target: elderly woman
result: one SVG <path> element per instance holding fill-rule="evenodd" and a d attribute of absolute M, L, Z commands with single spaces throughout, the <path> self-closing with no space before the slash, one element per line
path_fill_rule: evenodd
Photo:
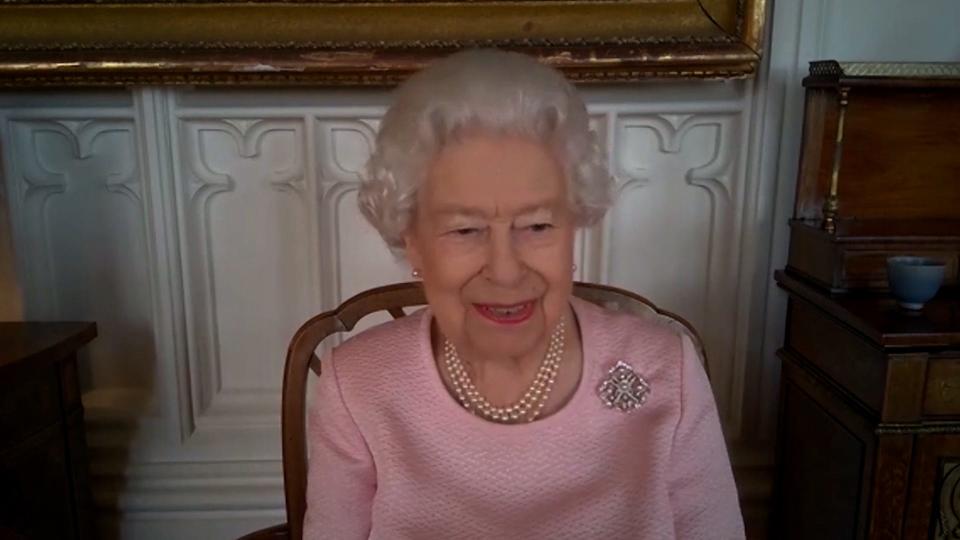
<path fill-rule="evenodd" d="M 738 499 L 711 390 L 692 341 L 658 324 L 603 309 L 572 297 L 573 249 L 577 228 L 597 222 L 609 205 L 612 187 L 604 158 L 589 129 L 586 109 L 576 90 L 559 73 L 521 54 L 470 50 L 441 60 L 403 83 L 379 130 L 377 146 L 359 196 L 362 211 L 393 250 L 404 254 L 423 285 L 429 306 L 413 315 L 370 329 L 343 344 L 324 359 L 309 423 L 310 455 L 306 526 L 307 538 L 465 539 L 552 538 L 743 538 Z M 599 389 L 614 375 L 637 377 L 627 400 L 613 404 Z"/>

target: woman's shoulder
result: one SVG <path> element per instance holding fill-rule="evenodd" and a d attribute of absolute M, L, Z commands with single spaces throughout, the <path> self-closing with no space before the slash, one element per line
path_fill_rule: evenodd
<path fill-rule="evenodd" d="M 650 346 L 679 346 L 681 338 L 687 331 L 677 319 L 658 313 L 652 309 L 647 313 L 632 312 L 613 305 L 598 305 L 582 299 L 575 299 L 577 316 L 583 319 L 582 324 L 588 327 L 591 332 L 602 337 L 604 342 L 610 344 L 629 344 L 644 343 Z"/>
<path fill-rule="evenodd" d="M 396 368 L 406 368 L 405 361 L 417 358 L 423 354 L 424 332 L 424 324 L 429 321 L 427 310 L 423 309 L 412 314 L 376 325 L 350 337 L 334 349 L 332 359 L 339 378 L 361 376 L 365 376 L 372 372 L 382 375 Z"/>

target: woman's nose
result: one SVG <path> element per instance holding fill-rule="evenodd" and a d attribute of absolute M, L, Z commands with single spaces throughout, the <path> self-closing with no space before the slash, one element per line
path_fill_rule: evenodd
<path fill-rule="evenodd" d="M 507 287 L 513 286 L 519 283 L 523 276 L 525 267 L 516 246 L 510 230 L 493 232 L 490 236 L 490 240 L 488 248 L 487 277 L 496 284 Z"/>

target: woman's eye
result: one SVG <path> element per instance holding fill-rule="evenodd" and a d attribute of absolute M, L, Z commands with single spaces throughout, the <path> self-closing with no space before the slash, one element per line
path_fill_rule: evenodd
<path fill-rule="evenodd" d="M 471 236 L 477 234 L 481 229 L 474 227 L 463 227 L 465 228 L 460 228 L 452 230 L 451 233 L 458 236 Z"/>
<path fill-rule="evenodd" d="M 533 232 L 544 232 L 552 228 L 552 224 L 548 223 L 538 223 L 531 225 L 527 228 Z"/>

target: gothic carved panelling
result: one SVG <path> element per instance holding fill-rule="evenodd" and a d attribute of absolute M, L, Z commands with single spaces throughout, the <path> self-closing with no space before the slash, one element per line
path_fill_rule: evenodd
<path fill-rule="evenodd" d="M 285 347 L 294 331 L 317 308 L 318 271 L 314 254 L 315 236 L 314 189 L 308 181 L 304 126 L 301 118 L 235 119 L 205 118 L 180 118 L 178 131 L 181 162 L 179 189 L 181 235 L 193 418 L 195 424 L 226 425 L 275 424 Z"/>
<path fill-rule="evenodd" d="M 740 190 L 737 168 L 738 146 L 733 143 L 739 135 L 739 113 L 719 111 L 694 114 L 623 114 L 618 117 L 613 142 L 613 171 L 618 187 L 617 203 L 609 218 L 611 229 L 607 262 L 610 282 L 641 293 L 658 304 L 687 318 L 701 333 L 705 342 L 714 387 L 721 409 L 730 403 L 731 365 L 734 357 L 733 342 L 738 301 L 735 280 L 739 246 L 737 233 Z"/>
<path fill-rule="evenodd" d="M 324 307 L 330 309 L 357 293 L 375 286 L 412 279 L 406 264 L 391 253 L 375 229 L 367 223 L 357 207 L 357 189 L 367 161 L 374 147 L 378 120 L 363 118 L 352 119 L 330 118 L 316 118 L 315 123 L 319 182 L 322 192 L 320 200 L 321 238 L 324 284 Z M 386 314 L 369 317 L 360 323 L 354 333 L 389 318 Z"/>
<path fill-rule="evenodd" d="M 119 113 L 105 114 L 94 106 L 74 111 L 68 102 L 58 106 L 69 115 L 0 109 L 3 160 L 24 290 L 30 317 L 96 319 L 101 334 L 89 350 L 86 406 L 128 415 L 91 421 L 90 449 L 100 502 L 120 508 L 120 521 L 158 520 L 157 531 L 171 531 L 162 521 L 171 515 L 190 525 L 202 517 L 216 524 L 263 515 L 265 526 L 281 515 L 278 417 L 282 368 L 288 340 L 303 321 L 370 287 L 411 279 L 409 266 L 390 252 L 356 207 L 357 190 L 388 98 L 388 93 L 282 89 L 246 90 L 139 88 Z M 726 422 L 738 421 L 736 379 L 743 370 L 744 345 L 733 340 L 749 291 L 738 290 L 743 220 L 751 196 L 743 179 L 746 140 L 743 85 L 676 84 L 586 91 L 593 127 L 617 182 L 618 202 L 602 223 L 576 235 L 575 278 L 627 287 L 692 320 L 705 339 L 714 387 Z M 126 407 L 143 396 L 163 399 L 148 415 Z M 383 319 L 361 322 L 361 330 Z"/>
<path fill-rule="evenodd" d="M 96 320 L 99 336 L 88 348 L 89 358 L 80 364 L 85 386 L 136 389 L 138 394 L 149 394 L 153 381 L 155 359 L 152 325 L 152 302 L 149 284 L 150 262 L 141 181 L 132 119 L 123 117 L 91 117 L 73 118 L 39 117 L 9 119 L 8 130 L 11 150 L 5 157 L 10 161 L 9 198 L 19 240 L 28 319 Z"/>

